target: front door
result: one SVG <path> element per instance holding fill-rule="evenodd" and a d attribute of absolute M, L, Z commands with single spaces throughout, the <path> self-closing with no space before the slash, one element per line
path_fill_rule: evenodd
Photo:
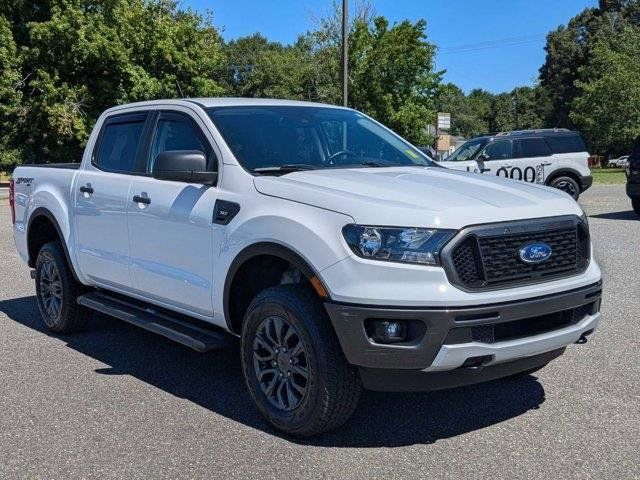
<path fill-rule="evenodd" d="M 556 168 L 558 161 L 553 156 L 550 148 L 544 138 L 524 138 L 516 141 L 515 147 L 517 159 L 517 166 L 522 173 L 522 180 L 532 183 L 544 184 L 552 171 Z"/>
<path fill-rule="evenodd" d="M 486 146 L 478 156 L 478 162 L 480 171 L 484 174 L 509 178 L 519 179 L 516 170 L 513 148 L 513 142 L 507 138 L 500 140 L 495 140 L 487 144 Z"/>
<path fill-rule="evenodd" d="M 213 236 L 212 219 L 217 192 L 216 187 L 172 181 L 158 180 L 148 176 L 134 178 L 127 203 L 127 212 L 131 254 L 131 277 L 133 290 L 153 302 L 207 316 L 212 315 Z M 209 160 L 209 168 L 216 169 L 217 165 L 212 149 L 201 124 L 185 113 L 171 112 L 161 112 L 156 121 L 149 150 L 147 171 L 151 172 L 153 161 L 159 153 L 172 150 L 198 150 L 204 152 Z"/>
<path fill-rule="evenodd" d="M 72 196 L 75 200 L 76 256 L 80 269 L 86 277 L 101 285 L 118 289 L 128 289 L 130 285 L 129 268 L 129 239 L 127 229 L 126 209 L 129 190 L 134 175 L 139 169 L 139 149 L 147 115 L 143 113 L 117 115 L 106 119 L 96 143 L 91 163 L 79 172 Z"/>

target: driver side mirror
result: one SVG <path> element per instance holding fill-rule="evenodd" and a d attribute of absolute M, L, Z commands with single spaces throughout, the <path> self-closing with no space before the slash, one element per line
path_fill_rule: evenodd
<path fill-rule="evenodd" d="M 152 169 L 152 177 L 158 179 L 184 182 L 189 183 L 198 183 L 208 185 L 215 185 L 218 176 L 217 172 L 207 171 L 207 159 L 203 152 L 196 150 L 175 150 L 159 153 L 155 159 Z"/>
<path fill-rule="evenodd" d="M 486 161 L 490 159 L 489 155 L 485 152 L 482 152 L 478 157 L 478 159 L 476 160 L 482 161 Z"/>

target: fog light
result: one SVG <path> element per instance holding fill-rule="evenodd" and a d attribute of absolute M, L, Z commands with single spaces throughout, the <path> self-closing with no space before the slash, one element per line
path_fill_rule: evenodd
<path fill-rule="evenodd" d="M 374 341 L 381 343 L 392 343 L 404 341 L 406 334 L 406 328 L 404 322 L 398 321 L 376 320 L 378 321 L 374 321 Z"/>

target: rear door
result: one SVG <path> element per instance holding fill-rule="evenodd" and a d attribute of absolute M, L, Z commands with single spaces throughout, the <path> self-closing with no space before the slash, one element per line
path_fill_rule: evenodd
<path fill-rule="evenodd" d="M 210 170 L 217 170 L 216 156 L 212 147 L 213 143 L 200 119 L 183 111 L 163 111 L 155 113 L 150 141 L 145 153 L 147 175 L 134 178 L 126 203 L 131 254 L 131 270 L 132 287 L 136 293 L 156 303 L 207 316 L 212 315 L 213 235 L 212 225 L 214 206 L 217 196 L 217 188 L 203 185 L 153 179 L 150 174 L 154 160 L 159 153 L 172 150 L 200 150 L 207 156 Z"/>
<path fill-rule="evenodd" d="M 129 190 L 134 175 L 141 170 L 140 148 L 147 117 L 147 112 L 119 115 L 107 118 L 103 124 L 92 154 L 91 163 L 86 165 L 79 173 L 72 196 L 75 200 L 75 229 L 77 261 L 84 276 L 101 285 L 118 289 L 128 289 L 130 285 L 129 268 L 129 239 L 127 229 L 126 209 Z"/>
<path fill-rule="evenodd" d="M 521 138 L 514 141 L 514 147 L 515 158 L 512 165 L 500 174 L 507 175 L 512 178 L 532 183 L 544 184 L 551 173 L 559 167 L 558 159 L 554 158 L 551 150 L 545 139 L 541 137 L 532 137 L 528 138 Z"/>

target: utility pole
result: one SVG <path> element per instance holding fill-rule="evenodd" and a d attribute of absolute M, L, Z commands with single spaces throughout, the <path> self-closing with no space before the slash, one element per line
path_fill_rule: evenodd
<path fill-rule="evenodd" d="M 518 95 L 517 88 L 515 88 L 513 92 L 514 96 L 513 101 L 514 110 L 515 122 L 515 130 L 519 130 L 519 114 Z"/>
<path fill-rule="evenodd" d="M 349 31 L 348 12 L 348 0 L 342 0 L 342 79 L 343 83 L 342 88 L 343 100 L 343 104 L 346 108 L 348 105 L 348 35 Z"/>

